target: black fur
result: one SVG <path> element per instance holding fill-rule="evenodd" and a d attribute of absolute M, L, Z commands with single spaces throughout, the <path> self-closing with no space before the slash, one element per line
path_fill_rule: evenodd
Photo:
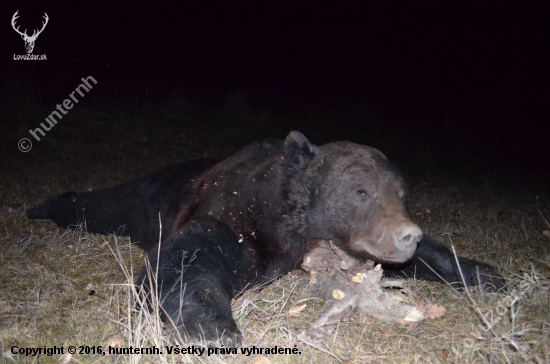
<path fill-rule="evenodd" d="M 417 248 L 413 257 L 408 261 L 406 265 L 395 266 L 389 265 L 384 265 L 384 275 L 390 277 L 400 277 L 417 278 L 431 281 L 442 282 L 442 277 L 445 282 L 456 288 L 461 289 L 464 287 L 463 278 L 467 286 L 481 286 L 490 291 L 502 290 L 505 283 L 501 275 L 495 272 L 494 267 L 462 257 L 458 257 L 460 264 L 460 270 L 458 267 L 455 256 L 445 245 L 430 237 L 424 235 Z"/>
<path fill-rule="evenodd" d="M 150 270 L 144 270 L 138 280 L 148 294 L 157 291 L 162 303 L 161 318 L 165 321 L 171 321 L 168 326 L 171 330 L 176 329 L 187 339 L 193 340 L 200 338 L 211 340 L 220 337 L 226 347 L 240 346 L 241 334 L 232 318 L 231 307 L 231 299 L 244 290 L 266 282 L 276 277 L 280 272 L 266 270 L 266 266 L 250 241 L 241 239 L 225 224 L 211 217 L 206 217 L 197 221 L 193 221 L 171 238 L 160 250 L 160 259 L 157 248 L 149 251 Z"/>
<path fill-rule="evenodd" d="M 347 252 L 361 259 L 372 258 L 389 265 L 388 275 L 413 277 L 462 285 L 454 257 L 445 246 L 433 239 L 421 235 L 420 229 L 411 221 L 406 212 L 407 190 L 402 177 L 380 152 L 375 149 L 345 142 L 333 143 L 318 147 L 313 145 L 299 132 L 291 132 L 285 141 L 256 142 L 217 164 L 210 160 L 198 160 L 167 167 L 144 177 L 109 188 L 85 193 L 67 193 L 53 198 L 28 212 L 28 218 L 50 219 L 64 227 L 83 223 L 89 232 L 128 235 L 148 252 L 157 287 L 144 269 L 138 281 L 147 294 L 157 290 L 163 308 L 162 317 L 169 327 L 174 327 L 189 340 L 221 341 L 225 346 L 238 346 L 241 342 L 241 335 L 231 315 L 230 300 L 242 291 L 268 282 L 300 265 L 305 254 L 321 240 L 329 240 Z M 490 266 L 463 258 L 459 258 L 467 285 L 487 284 L 494 289 L 503 288 L 504 280 Z M 162 244 L 158 255 L 158 221 L 159 211 L 162 222 Z M 433 273 L 421 260 L 432 267 L 438 274 Z"/>
<path fill-rule="evenodd" d="M 27 213 L 28 219 L 45 219 L 52 220 L 61 227 L 74 227 L 82 223 L 89 232 L 101 234 L 108 234 L 113 233 L 123 236 L 129 236 L 140 248 L 147 250 L 156 245 L 159 239 L 159 212 L 162 223 L 162 237 L 165 241 L 171 234 L 175 219 L 189 195 L 189 188 L 191 181 L 217 162 L 213 160 L 196 160 L 165 167 L 140 178 L 106 188 L 83 193 L 67 192 L 49 199 L 37 207 L 30 209 Z"/>

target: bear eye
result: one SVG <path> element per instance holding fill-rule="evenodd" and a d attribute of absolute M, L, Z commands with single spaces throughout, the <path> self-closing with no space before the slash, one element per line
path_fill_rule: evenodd
<path fill-rule="evenodd" d="M 359 189 L 357 192 L 358 195 L 365 196 L 368 194 L 366 190 L 362 189 Z"/>
<path fill-rule="evenodd" d="M 404 191 L 399 191 L 398 194 L 399 199 L 402 201 L 405 199 L 405 195 L 406 195 Z"/>

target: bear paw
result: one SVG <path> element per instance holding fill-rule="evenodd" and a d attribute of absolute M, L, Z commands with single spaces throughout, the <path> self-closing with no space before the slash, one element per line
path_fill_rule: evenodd
<path fill-rule="evenodd" d="M 480 286 L 484 291 L 493 292 L 501 292 L 506 291 L 506 281 L 500 274 L 496 272 L 492 266 L 463 258 L 461 260 L 461 269 L 468 286 Z"/>
<path fill-rule="evenodd" d="M 205 344 L 209 347 L 215 347 L 236 348 L 242 346 L 242 334 L 236 327 L 235 322 L 231 319 L 232 322 L 225 323 L 220 321 L 216 322 L 191 323 L 178 326 L 177 333 L 172 328 L 172 332 L 175 337 L 180 337 L 187 343 Z"/>

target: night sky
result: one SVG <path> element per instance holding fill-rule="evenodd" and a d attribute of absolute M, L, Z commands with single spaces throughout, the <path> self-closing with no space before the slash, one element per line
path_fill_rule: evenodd
<path fill-rule="evenodd" d="M 132 98 L 138 92 L 147 92 L 150 100 L 160 102 L 183 84 L 192 100 L 194 91 L 208 87 L 224 90 L 244 89 L 275 105 L 285 99 L 287 107 L 298 109 L 310 107 L 341 107 L 354 100 L 363 100 L 371 112 L 395 127 L 397 134 L 404 124 L 428 131 L 447 132 L 443 144 L 459 141 L 471 149 L 490 150 L 493 158 L 513 156 L 529 162 L 538 170 L 547 173 L 550 167 L 550 2 L 518 1 L 436 1 L 424 2 L 402 1 L 179 1 L 174 3 L 114 0 L 107 2 L 1 2 L 0 9 L 2 56 L 0 60 L 0 81 L 4 82 L 15 69 L 33 74 L 35 82 L 49 85 L 41 101 L 47 106 L 58 103 L 81 78 L 91 75 L 106 85 L 120 84 L 117 99 Z M 37 40 L 33 54 L 47 54 L 48 61 L 13 61 L 13 54 L 25 54 L 24 43 L 11 27 L 11 18 L 17 9 L 19 13 L 18 25 L 29 34 L 42 24 L 44 11 L 49 15 L 49 23 Z M 347 125 L 353 129 L 362 125 Z"/>

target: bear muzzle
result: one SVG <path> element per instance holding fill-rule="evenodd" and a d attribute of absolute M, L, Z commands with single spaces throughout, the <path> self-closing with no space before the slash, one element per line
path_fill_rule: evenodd
<path fill-rule="evenodd" d="M 420 241 L 422 237 L 422 232 L 418 226 L 413 223 L 402 225 L 400 230 L 393 234 L 394 245 L 397 249 L 399 253 L 398 256 L 405 257 L 405 260 L 411 259 L 417 249 L 417 245 Z"/>
<path fill-rule="evenodd" d="M 405 220 L 392 229 L 388 227 L 383 228 L 374 236 L 360 238 L 351 243 L 352 249 L 361 255 L 366 255 L 375 260 L 380 262 L 393 263 L 402 263 L 412 258 L 420 241 L 422 237 L 422 232 L 420 228 L 410 220 Z"/>

